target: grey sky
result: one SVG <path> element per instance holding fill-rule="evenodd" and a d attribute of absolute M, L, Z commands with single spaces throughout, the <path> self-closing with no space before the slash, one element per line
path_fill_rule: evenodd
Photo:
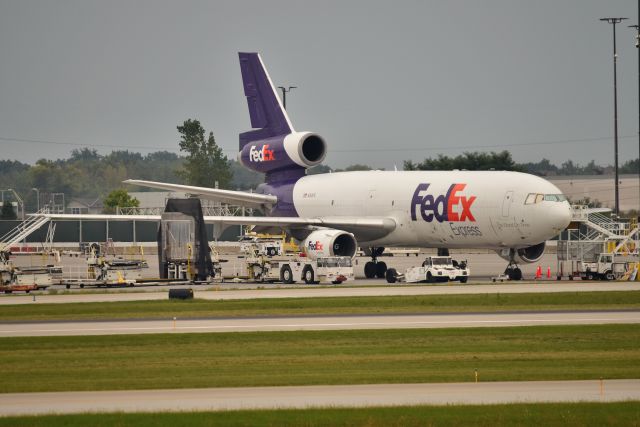
<path fill-rule="evenodd" d="M 510 150 L 517 161 L 536 161 L 546 157 L 558 164 L 569 158 L 582 164 L 592 159 L 601 164 L 613 164 L 612 26 L 598 21 L 601 16 L 625 16 L 631 19 L 618 27 L 619 127 L 621 163 L 637 156 L 638 97 L 635 33 L 626 26 L 637 22 L 636 0 L 582 0 L 322 1 L 59 1 L 0 0 L 0 137 L 114 146 L 145 153 L 162 149 L 177 151 L 177 125 L 187 118 L 198 118 L 232 158 L 236 156 L 238 133 L 249 129 L 249 120 L 241 83 L 237 51 L 260 51 L 276 85 L 297 85 L 288 98 L 289 113 L 296 129 L 318 131 L 330 144 L 326 164 L 337 167 L 359 162 L 389 168 L 405 159 L 419 160 L 440 153 L 454 155 L 462 151 Z M 40 158 L 64 158 L 76 146 L 0 141 L 0 158 L 32 162 Z M 524 144 L 568 140 L 584 140 L 551 144 Z M 113 148 L 97 147 L 103 154 Z"/>

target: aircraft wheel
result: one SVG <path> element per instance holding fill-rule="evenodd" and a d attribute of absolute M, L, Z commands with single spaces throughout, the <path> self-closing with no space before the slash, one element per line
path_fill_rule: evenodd
<path fill-rule="evenodd" d="M 313 268 L 308 265 L 304 267 L 303 272 L 303 277 L 306 284 L 314 284 L 314 279 L 315 281 Z"/>
<path fill-rule="evenodd" d="M 293 283 L 293 279 L 292 272 L 289 266 L 286 265 L 281 268 L 280 275 L 280 281 L 286 284 L 290 284 Z"/>
<path fill-rule="evenodd" d="M 391 268 L 387 270 L 385 275 L 387 283 L 396 283 L 397 281 L 397 270 L 393 268 Z"/>
<path fill-rule="evenodd" d="M 376 268 L 376 276 L 379 278 L 385 278 L 385 274 L 387 270 L 387 266 L 386 263 L 382 262 L 377 262 L 379 263 L 375 264 Z"/>
<path fill-rule="evenodd" d="M 375 278 L 377 269 L 376 264 L 370 261 L 365 264 L 364 269 L 364 273 L 366 278 Z"/>
<path fill-rule="evenodd" d="M 510 280 L 515 280 L 517 281 L 522 280 L 522 272 L 519 268 L 515 267 L 517 268 L 510 269 L 508 273 Z"/>

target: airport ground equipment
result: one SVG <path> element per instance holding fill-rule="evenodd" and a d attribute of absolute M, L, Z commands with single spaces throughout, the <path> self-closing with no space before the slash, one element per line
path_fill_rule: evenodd
<path fill-rule="evenodd" d="M 560 234 L 557 245 L 557 280 L 566 276 L 571 280 L 575 278 L 594 278 L 607 277 L 622 280 L 636 280 L 636 275 L 617 272 L 613 268 L 620 269 L 623 261 L 617 262 L 621 256 L 638 254 L 638 242 L 640 235 L 637 221 L 621 218 L 617 218 L 610 215 L 610 210 L 589 208 L 585 206 L 573 206 L 572 221 L 565 231 Z M 604 254 L 613 254 L 612 263 L 602 262 L 600 257 Z M 631 267 L 627 265 L 628 272 Z"/>
<path fill-rule="evenodd" d="M 161 216 L 158 237 L 159 274 L 162 279 L 192 280 L 205 281 L 215 276 L 215 272 L 212 263 L 200 199 L 168 199 L 164 212 Z"/>
<path fill-rule="evenodd" d="M 420 267 L 411 267 L 406 270 L 404 274 L 398 273 L 396 269 L 391 268 L 386 271 L 386 279 L 388 283 L 395 283 L 401 281 L 408 283 L 412 283 L 425 282 L 430 283 L 437 282 L 460 281 L 462 284 L 467 282 L 470 272 L 468 267 L 466 261 L 458 262 L 447 256 L 428 256 Z"/>
<path fill-rule="evenodd" d="M 595 262 L 579 261 L 577 264 L 578 268 L 574 275 L 579 277 L 583 280 L 620 280 L 626 278 L 628 280 L 635 269 L 637 275 L 637 266 L 640 261 L 640 257 L 637 254 L 633 255 L 625 255 L 614 253 L 601 253 Z"/>
<path fill-rule="evenodd" d="M 0 265 L 0 292 L 9 293 L 20 291 L 28 292 L 38 290 L 43 290 L 52 285 L 59 283 L 62 274 L 62 270 L 59 266 L 25 267 L 14 267 L 10 262 L 5 262 Z"/>
<path fill-rule="evenodd" d="M 42 226 L 47 223 L 51 219 L 48 217 L 38 215 L 49 214 L 49 208 L 45 207 L 32 216 L 18 224 L 16 227 L 4 235 L 0 237 L 0 252 L 6 252 L 10 251 L 11 247 L 23 240 Z"/>
<path fill-rule="evenodd" d="M 246 235 L 241 237 L 240 242 L 240 251 L 246 253 L 252 253 L 270 256 L 280 256 L 284 254 L 284 246 L 282 240 L 274 239 L 257 238 L 254 236 L 248 236 Z"/>
<path fill-rule="evenodd" d="M 178 289 L 170 289 L 168 293 L 169 300 L 170 299 L 179 299 L 183 300 L 192 299 L 194 298 L 194 294 L 193 289 L 188 288 L 190 289 L 176 288 Z"/>
<path fill-rule="evenodd" d="M 281 282 L 287 284 L 302 282 L 309 284 L 327 283 L 340 284 L 354 279 L 353 265 L 351 257 L 322 257 L 314 259 L 300 256 L 281 256 L 271 257 L 260 255 L 258 256 L 250 256 L 246 258 L 248 277 L 250 281 L 265 282 Z"/>
<path fill-rule="evenodd" d="M 88 258 L 88 266 L 89 278 L 105 284 L 123 284 L 132 285 L 143 278 L 143 270 L 148 268 L 147 262 L 143 260 L 127 260 L 119 258 Z"/>

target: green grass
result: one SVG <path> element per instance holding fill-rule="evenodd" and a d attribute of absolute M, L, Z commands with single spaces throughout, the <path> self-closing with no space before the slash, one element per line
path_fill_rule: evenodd
<path fill-rule="evenodd" d="M 1 393 L 16 392 L 104 390 L 343 384 L 453 382 L 472 381 L 477 368 L 480 381 L 571 380 L 603 378 L 640 378 L 640 328 L 636 325 L 556 326 L 452 329 L 419 329 L 226 333 L 212 334 L 167 334 L 55 337 L 16 337 L 0 339 L 0 366 L 4 366 L 0 388 Z"/>
<path fill-rule="evenodd" d="M 220 412 L 154 413 L 127 414 L 123 413 L 66 415 L 53 415 L 30 417 L 14 417 L 0 418 L 0 426 L 23 427 L 29 426 L 70 427 L 134 426 L 138 427 L 173 426 L 305 426 L 309 427 L 332 426 L 404 427 L 419 426 L 462 426 L 467 425 L 492 427 L 498 425 L 532 426 L 636 426 L 640 426 L 640 402 L 623 402 L 619 403 L 560 403 L 493 405 L 385 407 L 364 408 L 285 410 L 253 410 Z"/>
<path fill-rule="evenodd" d="M 358 297 L 290 298 L 239 300 L 226 300 L 154 301 L 110 302 L 55 304 L 6 305 L 0 311 L 0 321 L 98 320 L 105 319 L 164 318 L 231 317 L 281 315 L 407 313 L 448 312 L 475 312 L 541 310 L 640 309 L 640 291 L 616 291 L 612 292 L 584 292 L 505 294 L 428 295 L 412 296 Z"/>

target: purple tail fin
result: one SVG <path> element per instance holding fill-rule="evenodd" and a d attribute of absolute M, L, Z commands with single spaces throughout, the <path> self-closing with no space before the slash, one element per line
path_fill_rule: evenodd
<path fill-rule="evenodd" d="M 258 53 L 246 53 L 240 52 L 239 57 L 245 95 L 247 100 L 253 130 L 239 134 L 239 148 L 241 151 L 246 144 L 280 135 L 287 135 L 295 131 L 282 105 L 271 80 Z"/>

